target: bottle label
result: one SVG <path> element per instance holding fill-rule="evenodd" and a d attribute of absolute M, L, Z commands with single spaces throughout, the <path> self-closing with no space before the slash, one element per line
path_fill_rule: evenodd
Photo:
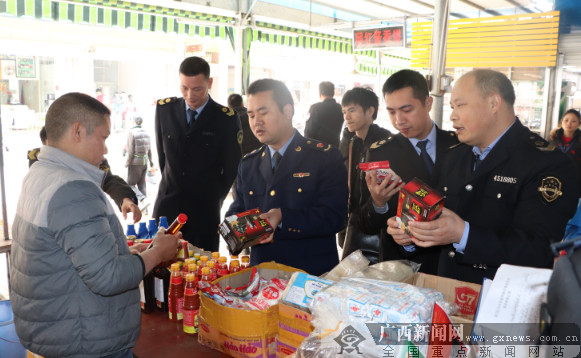
<path fill-rule="evenodd" d="M 184 298 L 182 297 L 177 299 L 177 320 L 182 320 L 183 318 L 183 306 Z"/>
<path fill-rule="evenodd" d="M 221 268 L 217 270 L 217 275 L 218 277 L 222 277 L 228 275 L 229 273 L 228 269 Z"/>
<path fill-rule="evenodd" d="M 181 275 L 179 276 L 172 276 L 171 279 L 170 284 L 174 285 L 180 285 L 182 283 L 182 279 Z"/>
<path fill-rule="evenodd" d="M 184 294 L 185 296 L 189 295 L 193 295 L 192 296 L 197 294 L 197 288 L 195 287 L 190 287 L 185 289 L 185 294 Z"/>
<path fill-rule="evenodd" d="M 192 334 L 197 333 L 197 321 L 199 310 L 184 310 L 183 315 L 183 328 L 184 332 Z"/>

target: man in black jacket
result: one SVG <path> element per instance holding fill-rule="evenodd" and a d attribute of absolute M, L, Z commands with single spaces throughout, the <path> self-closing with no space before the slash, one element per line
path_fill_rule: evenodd
<path fill-rule="evenodd" d="M 154 217 L 165 216 L 171 221 L 180 213 L 188 214 L 188 222 L 182 229 L 183 237 L 192 244 L 210 251 L 217 251 L 219 247 L 217 228 L 220 221 L 220 210 L 224 199 L 228 193 L 236 176 L 241 154 L 242 133 L 239 121 L 234 111 L 215 102 L 209 95 L 213 80 L 210 76 L 210 68 L 208 63 L 200 57 L 189 57 L 182 62 L 179 69 L 180 87 L 182 98 L 171 97 L 157 101 L 155 124 L 159 166 L 162 176 L 153 214 Z"/>
<path fill-rule="evenodd" d="M 334 84 L 330 82 L 326 81 L 319 84 L 319 93 L 321 102 L 312 105 L 309 111 L 310 116 L 306 123 L 304 132 L 306 137 L 318 140 L 338 147 L 340 142 L 339 137 L 343 123 L 343 116 L 341 106 L 333 99 L 334 93 Z"/>
<path fill-rule="evenodd" d="M 578 196 L 574 164 L 565 154 L 551 147 L 549 143 L 522 125 L 514 113 L 515 92 L 511 82 L 502 72 L 480 69 L 467 73 L 456 82 L 451 95 L 452 122 L 461 143 L 450 149 L 442 169 L 438 187 L 446 197 L 445 207 L 440 217 L 434 221 L 409 223 L 410 237 L 397 228 L 395 217 L 388 220 L 388 231 L 400 245 L 414 245 L 422 247 L 441 246 L 438 275 L 481 284 L 484 277 L 493 279 L 498 267 L 502 264 L 551 268 L 554 260 L 549 244 L 562 239 L 567 221 L 575 214 Z"/>
<path fill-rule="evenodd" d="M 369 199 L 369 193 L 360 191 L 363 176 L 361 171 L 358 167 L 359 163 L 365 162 L 365 155 L 371 144 L 391 136 L 391 132 L 373 123 L 377 116 L 379 101 L 378 97 L 372 90 L 361 87 L 355 87 L 345 93 L 342 99 L 342 109 L 347 129 L 353 136 L 344 135 L 340 145 L 348 172 L 349 192 L 348 220 L 343 247 L 343 259 L 358 248 L 372 263 L 377 263 L 380 255 L 379 229 L 365 233 L 362 229 L 360 221 L 360 207 Z"/>
<path fill-rule="evenodd" d="M 387 180 L 378 185 L 375 173 L 368 173 L 361 192 L 370 192 L 370 198 L 362 208 L 363 223 L 373 230 L 381 230 L 381 260 L 408 259 L 422 264 L 420 270 L 425 273 L 436 274 L 439 256 L 439 248 L 427 249 L 410 245 L 400 246 L 386 231 L 386 220 L 396 215 L 398 202 L 397 192 L 403 185 L 416 177 L 435 188 L 448 147 L 458 142 L 454 133 L 441 130 L 431 120 L 429 114 L 433 100 L 429 93 L 426 80 L 420 73 L 410 70 L 401 70 L 388 78 L 383 87 L 383 92 L 390 120 L 399 133 L 386 139 L 372 144 L 367 157 L 367 161 L 389 161 L 390 166 L 404 183 L 399 185 L 397 180 L 389 186 Z"/>

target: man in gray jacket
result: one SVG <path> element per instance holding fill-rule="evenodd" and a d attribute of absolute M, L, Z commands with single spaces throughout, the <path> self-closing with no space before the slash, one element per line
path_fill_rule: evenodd
<path fill-rule="evenodd" d="M 139 334 L 140 321 L 139 284 L 145 274 L 161 262 L 171 260 L 176 256 L 179 243 L 178 237 L 161 232 L 156 235 L 151 249 L 145 251 L 143 247 L 130 251 L 120 223 L 109 201 L 100 186 L 106 173 L 98 168 L 108 150 L 104 142 L 110 133 L 110 111 L 96 99 L 80 93 L 69 93 L 56 100 L 50 107 L 46 116 L 48 144 L 42 148 L 36 164 L 32 166 L 24 180 L 13 225 L 12 265 L 10 272 L 11 297 L 16 331 L 24 347 L 47 358 L 56 357 L 91 357 L 128 358 Z"/>
<path fill-rule="evenodd" d="M 127 157 L 126 166 L 128 169 L 128 173 L 127 182 L 135 192 L 140 201 L 142 203 L 147 195 L 146 186 L 147 162 L 153 169 L 154 165 L 152 160 L 151 141 L 150 135 L 142 127 L 143 118 L 139 117 L 134 118 L 135 126 L 128 132 L 127 149 Z M 147 206 L 142 204 L 141 210 Z"/>

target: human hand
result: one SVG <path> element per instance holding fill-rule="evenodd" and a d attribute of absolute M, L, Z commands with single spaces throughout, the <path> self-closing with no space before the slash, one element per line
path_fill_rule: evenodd
<path fill-rule="evenodd" d="M 166 228 L 160 228 L 153 239 L 151 244 L 151 248 L 158 252 L 158 257 L 159 261 L 157 264 L 175 259 L 177 256 L 178 251 L 181 246 L 182 236 L 181 231 L 174 235 L 166 234 Z"/>
<path fill-rule="evenodd" d="M 401 246 L 405 246 L 413 244 L 413 242 L 411 238 L 404 230 L 400 228 L 400 224 L 397 217 L 392 217 L 387 220 L 387 233 L 392 236 L 392 237 L 397 244 Z"/>
<path fill-rule="evenodd" d="M 258 242 L 258 244 L 264 244 L 269 243 L 273 241 L 274 233 L 278 227 L 282 219 L 282 214 L 281 209 L 277 208 L 274 208 L 265 213 L 262 213 L 259 217 L 263 219 L 267 219 L 270 224 L 274 230 L 270 235 L 263 239 Z"/>
<path fill-rule="evenodd" d="M 142 213 L 137 204 L 136 204 L 129 198 L 124 198 L 121 207 L 121 211 L 124 219 L 126 220 L 127 218 L 127 213 L 132 211 L 133 215 L 134 223 L 138 223 L 142 217 Z"/>
<path fill-rule="evenodd" d="M 408 223 L 408 228 L 412 235 L 412 240 L 415 245 L 422 247 L 429 247 L 439 245 L 444 245 L 452 243 L 459 243 L 463 235 L 465 225 L 465 221 L 452 211 L 444 207 L 442 213 L 438 219 L 427 222 L 418 222 L 414 221 Z"/>
<path fill-rule="evenodd" d="M 129 247 L 131 255 L 132 254 L 138 254 L 144 251 L 148 248 L 150 244 L 148 243 L 137 243 L 139 244 L 135 244 Z"/>
<path fill-rule="evenodd" d="M 400 178 L 390 173 L 384 179 L 380 184 L 377 184 L 377 170 L 371 170 L 366 173 L 365 178 L 367 186 L 372 198 L 373 204 L 378 207 L 385 207 L 386 203 L 395 195 L 401 190 L 405 184 Z M 388 184 L 391 179 L 394 181 L 390 184 Z"/>

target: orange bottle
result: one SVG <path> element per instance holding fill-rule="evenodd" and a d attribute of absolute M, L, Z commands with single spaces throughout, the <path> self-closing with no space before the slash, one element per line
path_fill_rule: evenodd
<path fill-rule="evenodd" d="M 210 274 L 212 278 L 212 281 L 214 281 L 217 277 L 215 265 L 215 262 L 212 260 L 211 260 L 207 262 L 207 266 L 210 270 Z"/>
<path fill-rule="evenodd" d="M 189 258 L 189 254 L 188 243 L 187 241 L 181 241 L 181 245 L 179 250 L 178 253 L 178 260 L 183 262 L 184 260 Z"/>
<path fill-rule="evenodd" d="M 230 273 L 240 272 L 239 271 L 241 270 L 240 266 L 240 262 L 237 260 L 235 260 L 230 263 Z"/>
<path fill-rule="evenodd" d="M 245 269 L 250 267 L 250 257 L 247 255 L 243 256 L 242 255 L 241 261 L 242 259 L 241 265 L 241 269 Z"/>
<path fill-rule="evenodd" d="M 192 263 L 188 265 L 188 269 L 189 273 L 194 274 L 197 282 L 199 279 L 199 275 L 197 274 L 198 270 L 197 265 L 194 263 Z"/>
<path fill-rule="evenodd" d="M 198 266 L 198 276 L 201 276 L 202 274 L 202 268 L 205 267 L 206 267 L 208 260 L 209 259 L 208 256 L 201 256 L 200 258 L 200 262 Z"/>
<path fill-rule="evenodd" d="M 200 281 L 212 282 L 210 281 L 212 281 L 210 272 L 210 268 L 206 267 L 205 267 L 200 271 L 202 271 L 201 278 L 200 276 Z"/>
<path fill-rule="evenodd" d="M 235 261 L 238 262 L 238 266 L 240 269 L 240 263 L 239 259 L 237 255 L 231 255 L 231 258 L 229 268 L 229 272 L 232 273 L 232 265 Z"/>
<path fill-rule="evenodd" d="M 212 260 L 217 263 L 220 256 L 220 253 L 218 252 L 212 252 Z"/>
<path fill-rule="evenodd" d="M 180 270 L 180 266 L 177 262 L 171 265 L 171 274 L 170 285 L 168 293 L 168 297 L 169 319 L 173 321 L 178 321 L 183 319 L 183 315 L 182 311 L 184 295 L 184 285 L 182 276 Z"/>
<path fill-rule="evenodd" d="M 216 270 L 217 278 L 219 278 L 225 276 L 229 274 L 229 270 L 226 257 L 222 256 L 223 257 L 219 257 L 218 264 L 218 266 Z"/>
<path fill-rule="evenodd" d="M 197 333 L 198 318 L 198 314 L 200 306 L 200 300 L 198 294 L 196 276 L 193 274 L 188 274 L 186 277 L 186 282 L 184 294 L 183 313 L 183 329 L 185 333 L 189 334 L 193 334 Z"/>

